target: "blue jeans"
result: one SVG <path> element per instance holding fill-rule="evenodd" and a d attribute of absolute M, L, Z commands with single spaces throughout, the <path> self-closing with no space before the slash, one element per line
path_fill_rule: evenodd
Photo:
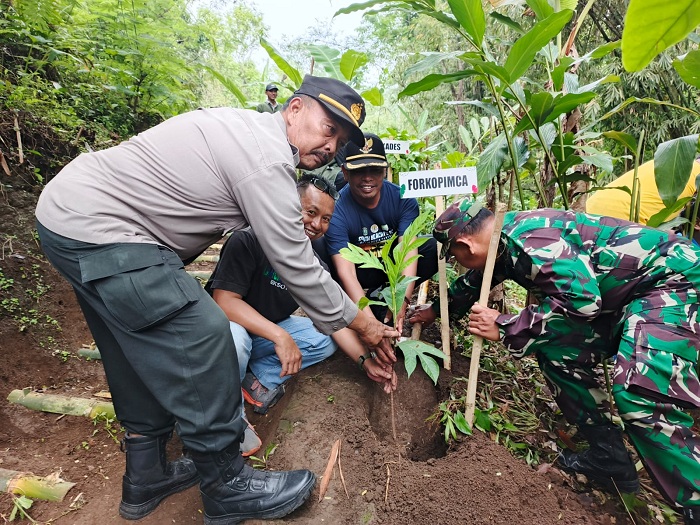
<path fill-rule="evenodd" d="M 288 380 L 291 376 L 279 377 L 282 369 L 281 363 L 275 351 L 275 346 L 273 342 L 263 337 L 253 335 L 240 325 L 230 321 L 230 328 L 235 344 L 240 371 L 240 379 L 242 383 L 248 366 L 264 388 L 273 389 Z M 331 337 L 318 332 L 309 318 L 296 316 L 291 316 L 275 324 L 288 332 L 292 337 L 302 353 L 302 369 L 323 361 L 334 353 L 338 347 Z"/>

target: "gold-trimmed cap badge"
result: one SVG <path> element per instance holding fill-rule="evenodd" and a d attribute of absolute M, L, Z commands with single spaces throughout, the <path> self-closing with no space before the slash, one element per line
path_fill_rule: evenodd
<path fill-rule="evenodd" d="M 366 137 L 364 147 L 360 148 L 361 151 L 365 153 L 369 153 L 371 151 L 373 144 L 373 139 L 370 137 Z"/>
<path fill-rule="evenodd" d="M 350 111 L 354 118 L 359 122 L 364 119 L 363 118 L 363 109 L 364 105 L 360 103 L 355 103 L 350 106 Z"/>

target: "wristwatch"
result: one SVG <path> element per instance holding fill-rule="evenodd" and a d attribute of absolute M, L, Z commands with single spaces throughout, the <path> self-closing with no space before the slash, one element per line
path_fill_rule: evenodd
<path fill-rule="evenodd" d="M 358 367 L 362 370 L 364 370 L 364 362 L 368 359 L 372 359 L 376 357 L 376 354 L 373 352 L 369 352 L 365 354 L 360 356 L 357 361 Z"/>

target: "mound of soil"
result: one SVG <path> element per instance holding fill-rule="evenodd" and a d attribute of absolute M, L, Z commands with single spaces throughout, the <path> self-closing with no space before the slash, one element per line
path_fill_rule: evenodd
<path fill-rule="evenodd" d="M 390 402 L 343 354 L 335 357 L 298 375 L 281 401 L 267 416 L 250 416 L 267 445 L 277 445 L 273 454 L 260 454 L 272 469 L 308 468 L 322 477 L 334 441 L 341 439 L 340 466 L 334 469 L 326 495 L 318 502 L 320 482 L 309 502 L 282 522 L 304 524 L 436 524 L 507 523 L 530 524 L 627 522 L 613 509 L 601 509 L 593 499 L 570 490 L 569 479 L 552 469 L 541 475 L 479 432 L 447 450 L 439 430 L 425 422 L 447 390 L 435 390 L 419 369 L 409 381 L 403 377 L 395 397 L 397 416 L 397 441 L 393 440 L 387 409 Z M 0 228 L 2 251 L 0 258 L 0 333 L 3 361 L 0 371 L 0 468 L 31 472 L 44 476 L 59 471 L 64 479 L 77 483 L 63 502 L 36 502 L 28 512 L 38 523 L 72 524 L 125 523 L 118 515 L 124 459 L 117 442 L 123 435 L 117 423 L 35 412 L 4 401 L 11 390 L 25 388 L 88 398 L 108 389 L 100 362 L 78 358 L 76 350 L 93 342 L 70 288 L 41 255 L 33 233 L 33 211 L 38 191 L 5 189 L 1 195 Z M 202 523 L 201 501 L 196 487 L 166 500 L 143 524 Z M 7 520 L 14 504 L 10 494 L 0 494 L 0 514 Z M 459 355 L 453 357 L 455 369 L 467 369 L 468 361 Z M 179 446 L 175 438 L 170 453 L 177 454 Z"/>

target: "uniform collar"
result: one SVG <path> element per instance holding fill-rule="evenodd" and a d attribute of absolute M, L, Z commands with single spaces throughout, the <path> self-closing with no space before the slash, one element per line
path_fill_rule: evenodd
<path fill-rule="evenodd" d="M 285 121 L 282 112 L 278 112 L 273 114 L 273 118 L 285 135 L 287 137 L 287 130 Z M 294 166 L 297 166 L 300 160 L 298 148 L 292 144 L 288 142 L 290 146 L 293 157 Z"/>

